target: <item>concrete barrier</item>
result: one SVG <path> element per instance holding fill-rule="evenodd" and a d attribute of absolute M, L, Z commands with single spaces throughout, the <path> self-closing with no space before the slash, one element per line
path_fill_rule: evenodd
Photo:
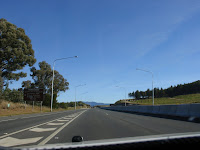
<path fill-rule="evenodd" d="M 119 111 L 130 112 L 147 113 L 151 114 L 166 115 L 174 116 L 189 117 L 199 117 L 200 119 L 200 104 L 183 104 L 179 105 L 164 105 L 146 106 L 137 105 L 131 106 L 120 106 L 104 107 L 103 109 Z"/>
<path fill-rule="evenodd" d="M 189 116 L 194 117 L 200 117 L 200 104 L 190 104 L 189 112 Z"/>
<path fill-rule="evenodd" d="M 128 106 L 127 107 L 127 111 L 129 112 L 133 112 L 134 111 L 134 107 Z"/>
<path fill-rule="evenodd" d="M 158 105 L 156 106 L 151 106 L 153 107 L 152 112 L 152 114 L 159 114 L 160 108 L 160 106 Z"/>
<path fill-rule="evenodd" d="M 141 113 L 147 113 L 148 107 L 149 106 L 139 106 L 141 107 L 140 110 Z"/>
<path fill-rule="evenodd" d="M 170 106 L 168 110 L 167 115 L 171 115 L 174 116 L 172 115 L 176 114 L 177 109 L 177 105 L 170 105 Z"/>
<path fill-rule="evenodd" d="M 189 104 L 183 104 L 181 105 L 177 105 L 177 110 L 175 114 L 175 116 L 189 117 Z"/>
<path fill-rule="evenodd" d="M 170 109 L 174 106 L 172 105 L 162 105 L 161 104 L 160 109 L 158 113 L 159 114 L 165 115 L 169 115 L 169 114 L 172 109 Z"/>
<path fill-rule="evenodd" d="M 147 108 L 147 112 L 145 113 L 152 113 L 153 109 L 153 106 L 148 106 Z"/>

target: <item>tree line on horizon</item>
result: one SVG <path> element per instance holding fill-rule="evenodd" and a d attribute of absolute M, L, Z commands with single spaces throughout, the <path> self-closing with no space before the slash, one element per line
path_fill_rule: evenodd
<path fill-rule="evenodd" d="M 51 95 L 52 85 L 53 70 L 51 69 L 51 65 L 44 61 L 38 62 L 39 69 L 33 66 L 36 62 L 36 57 L 35 59 L 34 51 L 32 47 L 31 40 L 25 33 L 25 29 L 19 28 L 15 25 L 2 18 L 0 21 L 0 100 L 3 99 L 15 102 L 20 102 L 24 101 L 23 98 L 23 89 L 28 88 L 40 88 L 44 89 L 45 97 L 43 101 L 43 105 L 50 106 Z M 60 104 L 56 99 L 60 92 L 64 92 L 69 89 L 69 83 L 58 71 L 54 70 L 54 93 L 53 106 L 54 108 L 72 106 L 71 103 Z M 20 71 L 26 66 L 30 67 L 31 76 L 32 80 L 22 81 L 22 87 L 18 89 L 10 89 L 8 85 L 14 82 L 12 81 L 17 81 L 21 78 L 27 77 L 27 73 Z M 78 103 L 78 105 L 83 103 Z"/>
<path fill-rule="evenodd" d="M 191 83 L 183 84 L 179 84 L 175 86 L 170 86 L 170 87 L 165 89 L 161 88 L 154 88 L 154 96 L 155 98 L 168 97 L 172 97 L 180 95 L 193 94 L 200 93 L 200 80 L 198 80 Z M 143 99 L 152 97 L 152 90 L 148 89 L 145 91 L 141 91 L 137 90 L 127 94 L 129 95 L 127 96 L 137 99 Z"/>

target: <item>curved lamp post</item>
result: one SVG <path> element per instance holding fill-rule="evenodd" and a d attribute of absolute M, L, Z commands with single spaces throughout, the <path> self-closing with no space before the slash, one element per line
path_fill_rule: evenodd
<path fill-rule="evenodd" d="M 55 59 L 53 63 L 53 72 L 52 85 L 52 89 L 51 102 L 51 112 L 52 112 L 53 98 L 53 88 L 54 76 L 54 72 L 55 62 L 59 60 L 68 59 L 73 58 L 77 58 L 79 56 L 72 56 L 74 57 L 69 57 L 63 58 Z"/>
<path fill-rule="evenodd" d="M 153 80 L 153 72 L 151 71 L 137 68 L 135 69 L 138 70 L 150 73 L 152 74 L 152 105 L 154 105 L 154 93 Z"/>
<path fill-rule="evenodd" d="M 76 109 L 76 88 L 81 86 L 85 86 L 87 84 L 82 84 L 84 85 L 79 85 L 75 86 L 75 111 Z"/>

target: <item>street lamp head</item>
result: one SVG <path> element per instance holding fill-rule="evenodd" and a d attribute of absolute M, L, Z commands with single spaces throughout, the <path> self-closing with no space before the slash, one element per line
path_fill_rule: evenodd
<path fill-rule="evenodd" d="M 73 56 L 76 58 L 78 58 L 78 56 Z"/>

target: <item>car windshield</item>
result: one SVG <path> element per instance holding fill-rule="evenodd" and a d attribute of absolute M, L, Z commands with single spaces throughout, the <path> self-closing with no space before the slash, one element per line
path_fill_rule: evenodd
<path fill-rule="evenodd" d="M 100 140 L 109 140 L 119 138 L 135 137 L 167 134 L 194 133 L 200 131 L 200 72 L 199 68 L 200 62 L 200 0 L 194 0 L 102 0 L 0 0 L 0 147 L 44 146 L 50 144 Z"/>

